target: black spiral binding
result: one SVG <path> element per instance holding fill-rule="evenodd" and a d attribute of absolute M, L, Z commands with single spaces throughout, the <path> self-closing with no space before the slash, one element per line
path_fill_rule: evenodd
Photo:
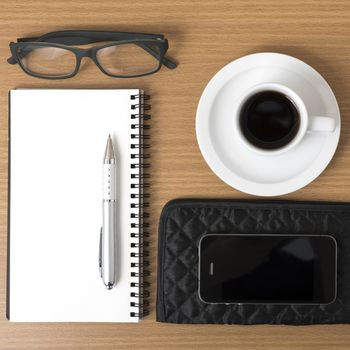
<path fill-rule="evenodd" d="M 150 295 L 149 288 L 149 282 L 146 280 L 150 273 L 148 269 L 149 263 L 147 259 L 149 253 L 147 249 L 148 245 L 147 239 L 150 235 L 147 231 L 149 225 L 147 221 L 149 215 L 145 210 L 149 205 L 146 198 L 149 198 L 149 189 L 150 185 L 148 181 L 150 174 L 146 172 L 150 165 L 149 163 L 150 155 L 147 151 L 150 147 L 149 142 L 150 136 L 148 133 L 151 126 L 146 123 L 151 117 L 147 112 L 152 107 L 146 101 L 150 100 L 150 96 L 143 93 L 130 96 L 134 102 L 131 107 L 131 117 L 132 121 L 131 128 L 131 139 L 135 141 L 131 146 L 131 167 L 132 171 L 131 180 L 131 201 L 136 200 L 131 205 L 131 251 L 130 255 L 131 259 L 131 287 L 135 288 L 135 292 L 131 292 L 131 296 L 134 300 L 130 302 L 130 307 L 136 310 L 129 313 L 131 317 L 143 318 L 149 314 L 148 307 L 149 303 L 148 299 Z"/>

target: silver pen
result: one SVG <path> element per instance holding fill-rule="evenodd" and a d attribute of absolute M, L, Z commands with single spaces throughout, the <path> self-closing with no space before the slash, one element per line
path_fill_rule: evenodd
<path fill-rule="evenodd" d="M 115 283 L 116 277 L 116 207 L 116 159 L 111 136 L 109 135 L 105 152 L 103 164 L 103 198 L 102 202 L 103 216 L 103 222 L 100 234 L 100 253 L 99 260 L 100 274 L 107 289 L 112 289 Z"/>

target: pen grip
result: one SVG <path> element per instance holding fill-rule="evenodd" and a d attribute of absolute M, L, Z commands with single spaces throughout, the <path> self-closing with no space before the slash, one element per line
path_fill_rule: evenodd
<path fill-rule="evenodd" d="M 110 164 L 107 163 L 103 164 L 103 200 L 116 200 L 116 164 Z"/>

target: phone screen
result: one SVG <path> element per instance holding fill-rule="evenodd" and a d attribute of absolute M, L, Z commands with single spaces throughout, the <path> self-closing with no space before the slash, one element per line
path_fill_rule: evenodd
<path fill-rule="evenodd" d="M 333 302 L 336 296 L 336 263 L 337 247 L 336 240 L 330 235 L 265 235 L 248 234 L 244 235 L 224 234 L 209 234 L 202 237 L 199 244 L 199 298 L 206 303 L 265 303 L 288 304 L 327 304 Z"/>

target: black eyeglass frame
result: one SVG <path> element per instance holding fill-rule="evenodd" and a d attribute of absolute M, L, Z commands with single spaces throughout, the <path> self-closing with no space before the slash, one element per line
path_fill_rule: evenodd
<path fill-rule="evenodd" d="M 17 39 L 17 43 L 11 42 L 10 47 L 12 55 L 7 62 L 11 64 L 19 64 L 23 71 L 29 75 L 40 78 L 53 80 L 70 78 L 76 75 L 79 71 L 82 58 L 87 57 L 93 60 L 101 72 L 111 77 L 124 78 L 139 77 L 153 74 L 160 70 L 161 66 L 164 65 L 168 68 L 172 69 L 176 68 L 177 64 L 171 60 L 165 57 L 168 47 L 168 41 L 160 34 L 133 33 L 123 32 L 85 31 L 60 31 L 46 34 L 37 38 L 21 38 Z M 130 42 L 139 46 L 152 56 L 157 59 L 158 63 L 154 70 L 142 74 L 126 75 L 122 75 L 112 74 L 104 69 L 98 60 L 97 55 L 98 51 L 107 47 L 119 45 L 129 44 Z M 55 76 L 51 76 L 30 71 L 23 64 L 19 55 L 19 50 L 24 48 L 33 46 L 44 47 L 55 47 L 67 50 L 73 53 L 76 58 L 76 66 L 73 72 L 65 75 Z M 85 49 L 69 46 L 72 45 L 84 45 L 104 41 L 111 41 L 111 42 Z M 158 47 L 159 53 L 152 48 Z"/>

